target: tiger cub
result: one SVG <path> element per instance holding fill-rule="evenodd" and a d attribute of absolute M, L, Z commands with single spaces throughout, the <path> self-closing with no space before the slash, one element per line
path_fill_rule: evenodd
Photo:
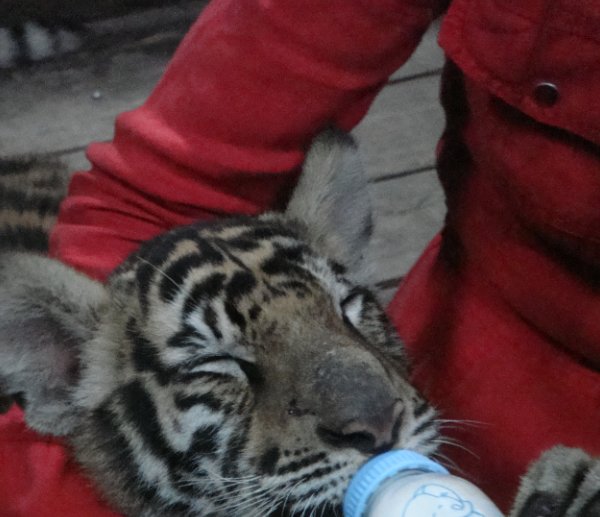
<path fill-rule="evenodd" d="M 433 456 L 441 439 L 436 413 L 407 381 L 408 366 L 402 346 L 370 292 L 358 280 L 368 268 L 363 253 L 369 238 L 371 212 L 358 153 L 349 136 L 327 131 L 314 142 L 287 211 L 180 227 L 144 244 L 121 265 L 104 286 L 42 255 L 68 178 L 59 163 L 46 160 L 0 160 L 0 384 L 0 411 L 17 400 L 25 409 L 27 424 L 41 433 L 63 436 L 101 493 L 126 515 L 233 517 L 341 516 L 341 498 L 351 476 L 368 457 L 391 448 L 408 448 Z M 510 517 L 600 517 L 600 461 L 579 450 L 559 446 L 546 452 L 525 474 Z M 459 504 L 452 516 L 465 514 Z"/>
<path fill-rule="evenodd" d="M 372 455 L 394 448 L 407 448 L 432 456 L 439 443 L 437 414 L 408 381 L 408 365 L 402 345 L 371 292 L 357 281 L 368 267 L 364 255 L 372 224 L 367 186 L 356 147 L 350 137 L 329 130 L 312 143 L 298 183 L 285 212 L 199 223 L 177 228 L 147 242 L 122 263 L 104 286 L 39 253 L 8 251 L 0 254 L 0 388 L 23 404 L 27 425 L 41 433 L 64 436 L 77 460 L 114 508 L 128 515 L 161 516 L 341 516 L 341 499 L 351 476 Z"/>

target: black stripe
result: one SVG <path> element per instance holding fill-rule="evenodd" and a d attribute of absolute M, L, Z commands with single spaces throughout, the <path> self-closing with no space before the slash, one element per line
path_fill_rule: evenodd
<path fill-rule="evenodd" d="M 174 451 L 166 441 L 157 413 L 154 401 L 139 381 L 134 381 L 119 390 L 120 398 L 124 406 L 124 414 L 134 427 L 140 437 L 153 454 L 163 459 L 168 463 L 170 475 L 176 482 L 182 470 L 189 472 L 197 469 L 200 455 L 214 454 L 218 449 L 218 442 L 216 438 L 218 431 L 217 426 L 208 426 L 195 431 L 189 449 L 183 452 Z"/>
<path fill-rule="evenodd" d="M 179 243 L 186 240 L 190 240 L 196 242 L 200 240 L 198 233 L 198 225 L 193 224 L 174 228 L 150 240 L 145 242 L 141 250 L 144 257 L 148 259 L 147 254 L 152 253 L 154 259 L 164 260 L 171 254 Z"/>
<path fill-rule="evenodd" d="M 24 190 L 17 190 L 13 188 L 8 188 L 0 186 L 0 198 L 2 208 L 9 208 L 18 211 L 22 211 L 31 207 L 35 208 L 36 213 L 43 215 L 50 214 L 57 214 L 60 203 L 62 200 L 62 193 L 55 194 L 41 193 Z"/>
<path fill-rule="evenodd" d="M 159 359 L 158 352 L 151 342 L 142 336 L 137 325 L 137 321 L 132 317 L 128 322 L 126 328 L 126 336 L 133 345 L 132 354 L 132 358 L 134 367 L 137 372 L 150 372 L 155 374 L 157 381 L 164 386 L 170 381 L 175 372 L 171 369 L 165 366 Z"/>
<path fill-rule="evenodd" d="M 238 358 L 233 358 L 245 375 L 248 381 L 253 387 L 255 390 L 259 387 L 263 385 L 265 381 L 265 377 L 260 369 L 255 363 Z"/>
<path fill-rule="evenodd" d="M 160 296 L 163 301 L 168 302 L 172 301 L 181 289 L 182 285 L 186 278 L 192 270 L 200 267 L 210 262 L 210 259 L 203 255 L 197 254 L 190 254 L 179 258 L 166 269 L 160 285 Z"/>
<path fill-rule="evenodd" d="M 249 240 L 269 240 L 275 237 L 286 237 L 297 238 L 297 234 L 287 227 L 277 224 L 267 224 L 265 225 L 255 226 L 251 227 L 248 231 L 241 234 L 237 237 L 238 239 Z M 254 225 L 262 224 L 257 221 L 253 221 Z"/>
<path fill-rule="evenodd" d="M 310 287 L 305 283 L 298 280 L 290 280 L 282 282 L 276 284 L 276 288 L 281 289 L 287 291 L 294 291 L 299 298 L 303 298 L 308 295 L 311 291 Z"/>
<path fill-rule="evenodd" d="M 241 251 L 252 251 L 260 247 L 260 243 L 256 239 L 252 239 L 240 237 L 224 240 L 227 246 Z"/>
<path fill-rule="evenodd" d="M 242 313 L 238 310 L 235 304 L 228 300 L 224 305 L 225 311 L 227 315 L 231 322 L 239 327 L 242 332 L 246 329 L 246 320 Z"/>
<path fill-rule="evenodd" d="M 419 425 L 413 432 L 413 436 L 417 436 L 426 431 L 432 428 L 436 428 L 436 421 L 434 420 L 427 420 Z"/>
<path fill-rule="evenodd" d="M 218 321 L 216 311 L 209 305 L 204 308 L 204 321 L 214 335 L 216 339 L 222 339 L 222 334 L 218 326 Z"/>
<path fill-rule="evenodd" d="M 179 515 L 185 516 L 186 515 L 191 515 L 192 509 L 190 505 L 186 503 L 182 502 L 177 502 L 166 505 L 161 505 L 161 513 L 164 515 L 170 515 L 174 516 Z M 178 486 L 178 489 L 182 490 L 182 486 Z M 192 488 L 195 493 L 196 490 Z"/>
<path fill-rule="evenodd" d="M 431 407 L 429 403 L 425 401 L 421 401 L 418 406 L 417 405 L 413 411 L 414 418 L 418 418 L 427 412 Z"/>
<path fill-rule="evenodd" d="M 186 456 L 185 467 L 188 471 L 197 468 L 197 459 L 198 455 L 211 455 L 216 453 L 219 448 L 219 443 L 217 439 L 219 428 L 216 426 L 212 425 L 201 428 L 194 432 L 191 445 L 184 455 Z"/>
<path fill-rule="evenodd" d="M 308 248 L 304 244 L 299 244 L 294 246 L 277 246 L 275 253 L 275 257 L 280 259 L 284 259 L 291 262 L 300 263 L 304 262 L 305 256 L 308 252 Z"/>
<path fill-rule="evenodd" d="M 158 496 L 154 488 L 143 482 L 137 465 L 129 444 L 120 430 L 120 425 L 115 415 L 104 405 L 94 411 L 92 415 L 94 426 L 93 432 L 97 439 L 96 443 L 101 444 L 101 450 L 106 454 L 110 466 L 109 470 L 117 475 L 125 490 L 131 493 L 140 495 L 148 502 L 155 500 Z"/>
<path fill-rule="evenodd" d="M 65 167 L 63 163 L 47 154 L 42 156 L 27 156 L 15 158 L 0 158 L 0 176 L 24 175 L 41 170 L 47 171 L 53 185 L 57 179 L 63 179 L 60 174 L 55 174 L 60 170 L 64 171 Z M 61 155 L 65 151 L 60 151 Z"/>
<path fill-rule="evenodd" d="M 287 500 L 289 507 L 295 503 L 300 503 L 305 502 L 329 490 L 331 483 L 321 483 L 314 488 L 297 496 L 292 494 Z M 322 478 L 334 472 L 340 468 L 340 464 L 332 466 L 320 467 L 307 475 L 303 475 L 301 478 L 302 483 L 306 483 L 313 480 Z M 311 514 L 319 514 L 315 512 L 320 506 L 312 506 L 308 507 L 311 509 Z M 329 507 L 330 512 L 333 509 L 329 505 L 329 500 L 322 504 Z M 287 485 L 293 483 L 297 483 L 297 479 L 296 480 L 288 481 Z M 335 515 L 334 513 L 329 513 L 324 514 L 327 516 Z M 285 485 L 282 489 L 286 489 Z"/>
<path fill-rule="evenodd" d="M 263 474 L 270 475 L 274 474 L 276 465 L 280 458 L 280 451 L 278 447 L 273 447 L 266 450 L 261 456 L 258 461 L 259 474 Z"/>
<path fill-rule="evenodd" d="M 303 481 L 309 481 L 322 478 L 332 473 L 339 469 L 339 465 L 329 465 L 325 466 L 319 467 L 305 476 L 302 476 Z M 328 490 L 328 486 L 325 484 L 321 484 L 321 485 L 313 489 L 306 494 L 306 496 L 314 495 L 318 495 L 324 491 Z"/>
<path fill-rule="evenodd" d="M 255 276 L 253 274 L 246 271 L 238 271 L 233 274 L 230 280 L 229 280 L 225 289 L 226 298 L 232 302 L 239 300 L 242 297 L 248 294 L 256 287 L 257 283 Z"/>
<path fill-rule="evenodd" d="M 48 232 L 39 228 L 17 227 L 15 228 L 6 228 L 0 229 L 0 249 L 20 249 L 45 253 L 48 249 Z"/>
<path fill-rule="evenodd" d="M 148 302 L 148 298 L 149 292 L 156 270 L 151 263 L 142 262 L 137 266 L 136 275 L 136 279 L 138 290 L 138 298 L 142 312 L 142 314 L 147 315 L 149 303 Z"/>
<path fill-rule="evenodd" d="M 38 163 L 36 159 L 32 158 L 0 158 L 0 176 L 20 174 L 25 174 L 31 172 L 35 167 Z"/>
<path fill-rule="evenodd" d="M 306 457 L 301 460 L 291 462 L 281 467 L 277 471 L 277 475 L 283 475 L 292 472 L 296 472 L 306 467 L 324 460 L 328 457 L 325 453 L 322 452 L 312 455 Z"/>
<path fill-rule="evenodd" d="M 234 358 L 228 354 L 208 354 L 198 357 L 191 361 L 186 362 L 186 370 L 190 371 L 200 366 L 207 364 L 218 362 L 235 362 Z"/>
<path fill-rule="evenodd" d="M 590 471 L 592 467 L 591 461 L 585 461 L 580 464 L 575 473 L 571 476 L 571 480 L 565 493 L 559 514 L 560 515 L 566 514 L 569 506 L 576 498 L 581 485 Z"/>
<path fill-rule="evenodd" d="M 590 500 L 586 502 L 582 509 L 580 513 L 581 517 L 598 517 L 600 514 L 600 491 L 594 494 Z"/>
<path fill-rule="evenodd" d="M 179 454 L 171 448 L 165 440 L 162 428 L 159 421 L 154 401 L 139 381 L 136 380 L 126 385 L 119 390 L 120 399 L 124 406 L 124 415 L 135 428 L 140 437 L 153 454 L 164 459 L 171 460 Z"/>
<path fill-rule="evenodd" d="M 246 418 L 241 424 L 239 429 L 231 435 L 224 449 L 225 451 L 222 462 L 222 471 L 221 473 L 223 477 L 235 477 L 239 475 L 239 471 L 238 467 L 239 457 L 246 448 L 247 441 L 249 436 L 250 418 Z M 229 487 L 234 488 L 234 484 L 230 484 Z"/>
<path fill-rule="evenodd" d="M 255 304 L 249 309 L 248 314 L 249 318 L 253 321 L 256 320 L 261 313 L 262 311 L 261 307 Z"/>
<path fill-rule="evenodd" d="M 207 337 L 190 325 L 184 323 L 183 329 L 177 332 L 167 340 L 167 346 L 176 348 L 193 346 L 200 349 L 206 348 L 203 342 L 207 342 Z"/>
<path fill-rule="evenodd" d="M 299 265 L 303 262 L 307 248 L 304 246 L 296 246 L 289 248 L 282 248 L 277 250 L 271 257 L 267 259 L 260 265 L 263 272 L 269 275 L 273 275 L 282 274 L 298 276 L 305 279 L 312 278 L 311 274 Z"/>
<path fill-rule="evenodd" d="M 156 237 L 142 243 L 137 251 L 131 254 L 127 261 L 123 265 L 140 260 L 147 262 L 160 269 L 166 260 L 171 254 L 179 243 L 185 240 L 190 240 L 195 242 L 199 242 L 198 229 L 197 224 L 179 227 L 171 230 Z"/>
<path fill-rule="evenodd" d="M 183 383 L 187 383 L 198 380 L 202 380 L 204 382 L 216 382 L 221 381 L 226 382 L 230 381 L 233 377 L 229 374 L 216 372 L 202 371 L 191 372 L 183 371 L 179 371 L 174 375 L 173 380 L 174 382 Z"/>
<path fill-rule="evenodd" d="M 343 276 L 347 271 L 347 267 L 343 265 L 336 261 L 330 260 L 329 259 L 328 264 L 334 273 L 339 276 Z"/>
<path fill-rule="evenodd" d="M 195 284 L 186 299 L 183 309 L 183 315 L 186 316 L 195 309 L 198 308 L 202 300 L 211 300 L 217 297 L 223 289 L 226 278 L 226 275 L 222 273 L 215 273 Z"/>
<path fill-rule="evenodd" d="M 338 471 L 343 468 L 344 464 L 337 462 L 331 465 L 327 464 L 317 468 L 313 471 L 295 478 L 289 479 L 272 488 L 276 492 L 282 491 L 291 485 L 295 485 L 299 479 L 306 481 L 319 477 L 323 477 L 334 472 Z M 331 486 L 336 486 L 342 482 L 343 482 L 343 478 L 336 477 L 331 479 L 325 484 L 321 485 L 324 487 Z"/>

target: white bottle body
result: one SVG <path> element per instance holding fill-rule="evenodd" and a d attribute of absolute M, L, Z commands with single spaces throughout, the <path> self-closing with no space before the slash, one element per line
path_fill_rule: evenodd
<path fill-rule="evenodd" d="M 431 473 L 420 471 L 408 471 L 397 475 L 386 481 L 372 497 L 364 517 L 503 517 L 498 509 L 480 489 L 463 479 L 449 475 Z"/>
<path fill-rule="evenodd" d="M 409 450 L 392 450 L 372 458 L 361 467 L 352 479 L 345 494 L 343 508 L 344 517 L 503 517 L 501 512 L 487 496 L 478 488 L 462 478 L 452 476 L 443 466 L 420 454 Z"/>

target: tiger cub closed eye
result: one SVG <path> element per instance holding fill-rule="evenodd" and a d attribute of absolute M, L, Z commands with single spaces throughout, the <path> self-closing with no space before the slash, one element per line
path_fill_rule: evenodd
<path fill-rule="evenodd" d="M 0 386 L 7 394 L 20 394 L 29 426 L 42 433 L 63 435 L 99 491 L 116 509 L 129 515 L 193 515 L 197 516 L 340 515 L 341 498 L 351 476 L 373 454 L 401 446 L 431 455 L 439 442 L 434 411 L 407 381 L 407 366 L 402 347 L 370 291 L 356 283 L 366 268 L 363 254 L 369 238 L 371 215 L 366 183 L 355 147 L 349 137 L 329 130 L 312 144 L 299 182 L 285 213 L 272 213 L 180 227 L 142 245 L 102 285 L 53 260 L 29 253 L 5 252 L 0 258 Z"/>

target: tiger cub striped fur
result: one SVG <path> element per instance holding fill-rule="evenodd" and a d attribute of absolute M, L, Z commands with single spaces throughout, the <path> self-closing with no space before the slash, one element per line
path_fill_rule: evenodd
<path fill-rule="evenodd" d="M 48 249 L 48 234 L 55 221 L 60 203 L 66 193 L 68 177 L 61 162 L 48 158 L 43 159 L 30 157 L 25 159 L 0 159 L 0 250 L 19 249 L 43 252 Z"/>
<path fill-rule="evenodd" d="M 429 455 L 435 453 L 439 439 L 435 411 L 407 381 L 408 367 L 403 347 L 370 290 L 355 282 L 365 268 L 364 250 L 369 238 L 371 216 L 366 184 L 357 151 L 349 137 L 330 131 L 319 137 L 311 147 L 298 184 L 285 213 L 269 213 L 254 217 L 238 217 L 180 227 L 145 243 L 115 271 L 104 286 L 51 259 L 31 253 L 7 252 L 0 255 L 0 387 L 23 402 L 27 424 L 41 433 L 63 435 L 102 494 L 120 511 L 128 515 L 229 517 L 250 516 L 341 516 L 341 499 L 351 475 L 372 455 L 393 448 L 409 448 Z"/>

